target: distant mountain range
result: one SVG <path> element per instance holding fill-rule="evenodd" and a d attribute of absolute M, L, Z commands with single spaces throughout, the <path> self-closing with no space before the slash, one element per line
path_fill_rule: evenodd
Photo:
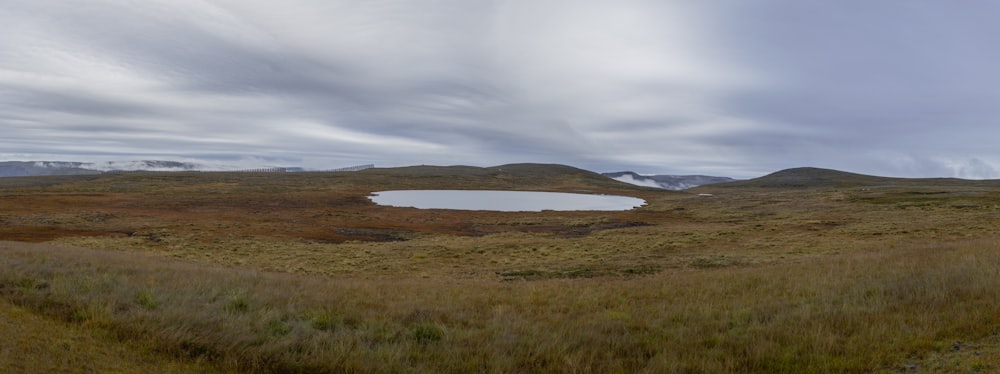
<path fill-rule="evenodd" d="M 221 164 L 206 164 L 187 162 L 152 160 L 140 160 L 136 161 L 78 162 L 54 161 L 0 161 L 0 177 L 46 176 L 59 175 L 88 175 L 112 172 L 132 172 L 139 171 L 162 172 L 197 171 L 214 172 L 247 172 L 276 171 L 290 172 L 321 171 L 333 172 L 342 171 L 355 171 L 374 168 L 373 164 L 351 166 L 332 169 L 315 170 L 298 167 L 250 166 L 245 165 L 241 166 Z"/>
<path fill-rule="evenodd" d="M 619 181 L 635 185 L 672 190 L 683 190 L 704 185 L 729 182 L 735 181 L 735 179 L 724 177 L 697 175 L 643 175 L 630 171 L 623 172 L 603 173 L 601 174 Z"/>
<path fill-rule="evenodd" d="M 87 169 L 80 167 L 83 163 L 63 162 L 51 162 L 47 161 L 31 162 L 10 161 L 6 162 L 0 162 L 0 177 L 27 176 L 67 175 L 88 174 L 96 174 L 101 171 Z"/>
<path fill-rule="evenodd" d="M 154 171 L 176 172 L 181 171 L 241 171 L 279 169 L 277 168 L 253 169 L 224 165 L 208 165 L 186 162 L 154 160 L 132 161 L 82 162 L 50 161 L 12 161 L 0 162 L 0 177 L 46 176 L 57 175 L 91 175 L 109 172 Z M 673 190 L 681 190 L 704 185 L 735 181 L 731 178 L 696 175 L 643 175 L 630 171 L 613 173 L 603 173 L 604 176 L 623 182 L 635 185 Z M 364 165 L 345 168 L 326 171 L 353 171 L 374 167 L 374 165 Z M 497 171 L 517 166 L 523 168 L 534 164 L 496 166 Z M 291 172 L 306 171 L 299 167 L 287 167 L 280 170 Z M 551 168 L 555 165 L 539 165 Z"/>
<path fill-rule="evenodd" d="M 105 172 L 126 171 L 215 171 L 238 170 L 234 167 L 204 165 L 184 162 L 151 160 L 142 160 L 138 161 L 116 161 L 89 163 L 81 162 L 47 161 L 12 161 L 0 162 L 0 177 L 35 176 L 66 175 L 77 175 L 100 174 Z"/>

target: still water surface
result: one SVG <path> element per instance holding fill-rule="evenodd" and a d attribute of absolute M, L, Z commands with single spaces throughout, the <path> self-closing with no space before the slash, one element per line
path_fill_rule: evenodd
<path fill-rule="evenodd" d="M 638 198 L 622 196 L 548 192 L 480 190 L 394 190 L 374 192 L 370 199 L 380 205 L 399 207 L 411 207 L 425 209 L 486 210 L 499 211 L 541 211 L 546 210 L 569 211 L 583 210 L 604 211 L 615 211 L 628 210 L 644 205 L 645 201 Z"/>

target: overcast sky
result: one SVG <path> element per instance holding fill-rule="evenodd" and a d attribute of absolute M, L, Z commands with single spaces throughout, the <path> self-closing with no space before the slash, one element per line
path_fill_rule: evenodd
<path fill-rule="evenodd" d="M 328 168 L 371 163 L 381 166 L 424 164 L 489 166 L 517 162 L 563 163 L 599 172 L 629 170 L 652 174 L 702 174 L 749 178 L 790 167 L 814 166 L 887 176 L 1000 178 L 1000 21 L 1000 2 L 825 0 L 355 0 L 0 0 L 0 159 L 82 161 L 153 159 Z"/>

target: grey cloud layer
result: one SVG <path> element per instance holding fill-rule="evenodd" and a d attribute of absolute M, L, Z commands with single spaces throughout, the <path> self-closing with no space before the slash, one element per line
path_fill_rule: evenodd
<path fill-rule="evenodd" d="M 786 167 L 812 165 L 899 176 L 999 177 L 1000 156 L 989 143 L 1000 130 L 994 125 L 999 78 L 991 69 L 996 53 L 990 44 L 999 27 L 988 18 L 996 6 L 864 1 L 822 2 L 781 0 L 701 2 L 641 0 L 401 1 L 206 1 L 41 0 L 28 2 L 7 1 L 0 9 L 0 21 L 13 31 L 0 34 L 0 120 L 6 134 L 0 141 L 0 156 L 9 158 L 76 157 L 81 160 L 144 157 L 239 159 L 245 157 L 324 168 L 365 161 L 383 165 L 530 162 L 560 162 L 601 171 L 627 169 L 657 173 L 699 173 L 749 177 Z"/>

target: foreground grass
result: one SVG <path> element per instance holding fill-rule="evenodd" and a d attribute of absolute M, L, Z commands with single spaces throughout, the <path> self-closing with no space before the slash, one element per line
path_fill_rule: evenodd
<path fill-rule="evenodd" d="M 180 361 L 158 355 L 119 341 L 104 331 L 86 328 L 39 316 L 5 301 L 0 301 L 0 331 L 3 335 L 3 342 L 0 346 L 0 367 L 4 373 L 169 373 L 216 372 L 214 368 L 202 362 Z"/>
<path fill-rule="evenodd" d="M 0 294 L 16 305 L 73 324 L 113 331 L 117 339 L 186 360 L 210 360 L 229 370 L 252 372 L 290 371 L 295 372 L 675 372 L 806 372 L 896 370 L 908 365 L 939 365 L 938 369 L 979 370 L 997 369 L 996 352 L 987 343 L 1000 332 L 1000 241 L 983 239 L 949 244 L 873 249 L 805 259 L 796 263 L 778 263 L 750 266 L 669 270 L 648 276 L 501 282 L 482 280 L 430 279 L 366 280 L 329 278 L 206 266 L 143 255 L 12 243 L 0 243 Z M 947 359 L 939 358 L 978 344 L 987 354 Z"/>

